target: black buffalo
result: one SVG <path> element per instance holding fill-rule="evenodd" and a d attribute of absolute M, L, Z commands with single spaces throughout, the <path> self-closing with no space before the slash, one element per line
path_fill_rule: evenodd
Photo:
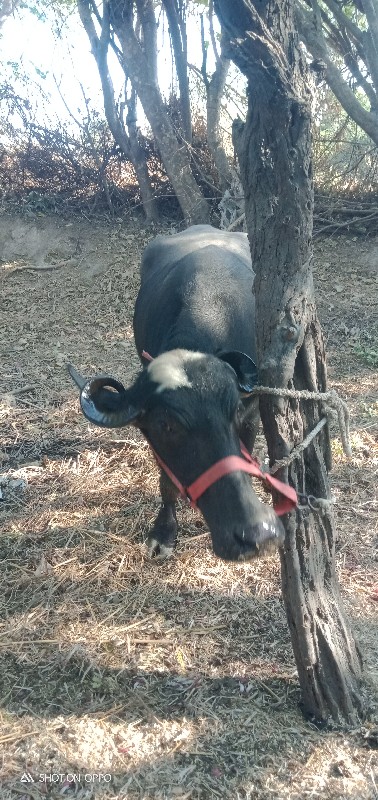
<path fill-rule="evenodd" d="M 215 463 L 228 456 L 241 456 L 241 440 L 251 452 L 258 422 L 257 402 L 247 397 L 257 380 L 254 328 L 253 274 L 247 234 L 223 232 L 207 225 L 198 225 L 171 236 L 158 236 L 147 246 L 142 259 L 140 288 L 135 307 L 134 324 L 135 343 L 144 368 L 128 389 L 113 379 L 99 376 L 87 382 L 72 367 L 69 372 L 80 388 L 82 410 L 90 421 L 106 427 L 119 427 L 132 423 L 141 430 L 164 465 L 160 480 L 162 503 L 148 540 L 150 554 L 169 555 L 176 543 L 177 527 L 175 505 L 179 492 L 165 468 L 186 488 Z M 249 474 L 238 469 L 215 480 L 198 498 L 198 505 L 210 530 L 215 554 L 227 560 L 245 560 L 261 554 L 283 542 L 283 528 L 273 509 L 259 500 L 252 487 Z"/>

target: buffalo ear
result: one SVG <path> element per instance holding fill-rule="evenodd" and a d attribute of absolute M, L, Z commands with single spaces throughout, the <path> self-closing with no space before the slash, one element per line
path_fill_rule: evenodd
<path fill-rule="evenodd" d="M 229 364 L 236 373 L 240 391 L 244 394 L 249 394 L 258 383 L 258 373 L 257 368 L 253 360 L 245 353 L 238 351 L 223 351 L 217 353 L 217 357 Z"/>

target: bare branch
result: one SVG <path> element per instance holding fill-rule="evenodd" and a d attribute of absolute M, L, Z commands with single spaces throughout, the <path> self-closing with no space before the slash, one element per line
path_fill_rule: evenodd
<path fill-rule="evenodd" d="M 203 14 L 200 15 L 201 36 L 202 58 L 201 73 L 206 89 L 208 89 L 209 85 L 209 81 L 207 73 L 207 51 L 204 32 L 204 25 Z"/>
<path fill-rule="evenodd" d="M 20 1 L 21 0 L 0 0 L 0 29 L 7 18 L 13 14 L 16 8 Z"/>
<path fill-rule="evenodd" d="M 188 75 L 187 52 L 187 44 L 186 23 L 183 15 L 177 5 L 176 0 L 161 0 L 168 20 L 169 31 L 172 44 L 180 93 L 181 109 L 183 127 L 183 131 L 186 141 L 190 143 L 192 138 L 192 130 Z"/>
<path fill-rule="evenodd" d="M 368 30 L 365 35 L 365 43 L 366 57 L 370 70 L 374 85 L 378 88 L 378 17 L 377 8 L 375 0 L 361 0 L 368 24 Z"/>
<path fill-rule="evenodd" d="M 364 38 L 363 33 L 357 25 L 342 11 L 342 7 L 334 0 L 324 0 L 325 4 L 327 5 L 333 16 L 338 23 L 340 27 L 346 31 L 356 45 L 359 45 L 361 49 L 361 54 L 363 57 Z"/>
<path fill-rule="evenodd" d="M 355 96 L 352 90 L 342 76 L 339 69 L 335 65 L 332 60 L 322 33 L 315 26 L 312 16 L 297 4 L 295 9 L 297 25 L 301 37 L 314 58 L 322 61 L 325 65 L 325 75 L 327 82 L 340 103 L 350 116 L 372 139 L 378 146 L 378 121 L 374 113 L 366 111 Z"/>
<path fill-rule="evenodd" d="M 209 29 L 210 37 L 216 62 L 218 62 L 220 56 L 217 45 L 215 37 L 214 27 L 213 20 L 214 15 L 213 0 L 209 0 L 209 7 L 208 11 L 209 19 Z"/>

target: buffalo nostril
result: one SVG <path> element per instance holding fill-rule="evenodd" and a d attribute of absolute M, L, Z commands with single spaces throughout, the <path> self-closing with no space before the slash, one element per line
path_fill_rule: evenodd
<path fill-rule="evenodd" d="M 251 558 L 259 555 L 259 543 L 255 541 L 251 531 L 247 533 L 243 530 L 240 534 L 236 532 L 234 536 L 235 542 L 240 550 L 240 558 L 246 557 Z"/>
<path fill-rule="evenodd" d="M 276 520 L 271 520 L 270 522 L 264 521 L 255 527 L 261 527 L 263 532 L 262 538 L 276 538 L 282 543 L 284 539 L 284 529 L 282 523 L 277 517 Z"/>
<path fill-rule="evenodd" d="M 237 544 L 240 548 L 239 559 L 251 558 L 260 556 L 269 552 L 273 552 L 276 548 L 282 545 L 284 540 L 284 529 L 280 520 L 273 518 L 259 522 L 247 529 L 243 529 L 240 533 L 236 531 L 234 535 Z"/>

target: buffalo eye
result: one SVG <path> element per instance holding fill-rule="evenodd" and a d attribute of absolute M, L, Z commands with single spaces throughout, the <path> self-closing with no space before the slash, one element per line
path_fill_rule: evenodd
<path fill-rule="evenodd" d="M 245 410 L 242 402 L 240 401 L 237 406 L 236 409 L 234 417 L 237 427 L 241 424 L 244 413 Z"/>
<path fill-rule="evenodd" d="M 169 434 L 174 432 L 174 426 L 170 420 L 166 419 L 162 419 L 158 421 L 159 428 L 162 433 Z"/>
<path fill-rule="evenodd" d="M 162 435 L 169 436 L 173 436 L 177 435 L 181 431 L 181 427 L 179 422 L 172 415 L 162 411 L 155 416 L 154 423 L 155 430 L 159 432 Z"/>

